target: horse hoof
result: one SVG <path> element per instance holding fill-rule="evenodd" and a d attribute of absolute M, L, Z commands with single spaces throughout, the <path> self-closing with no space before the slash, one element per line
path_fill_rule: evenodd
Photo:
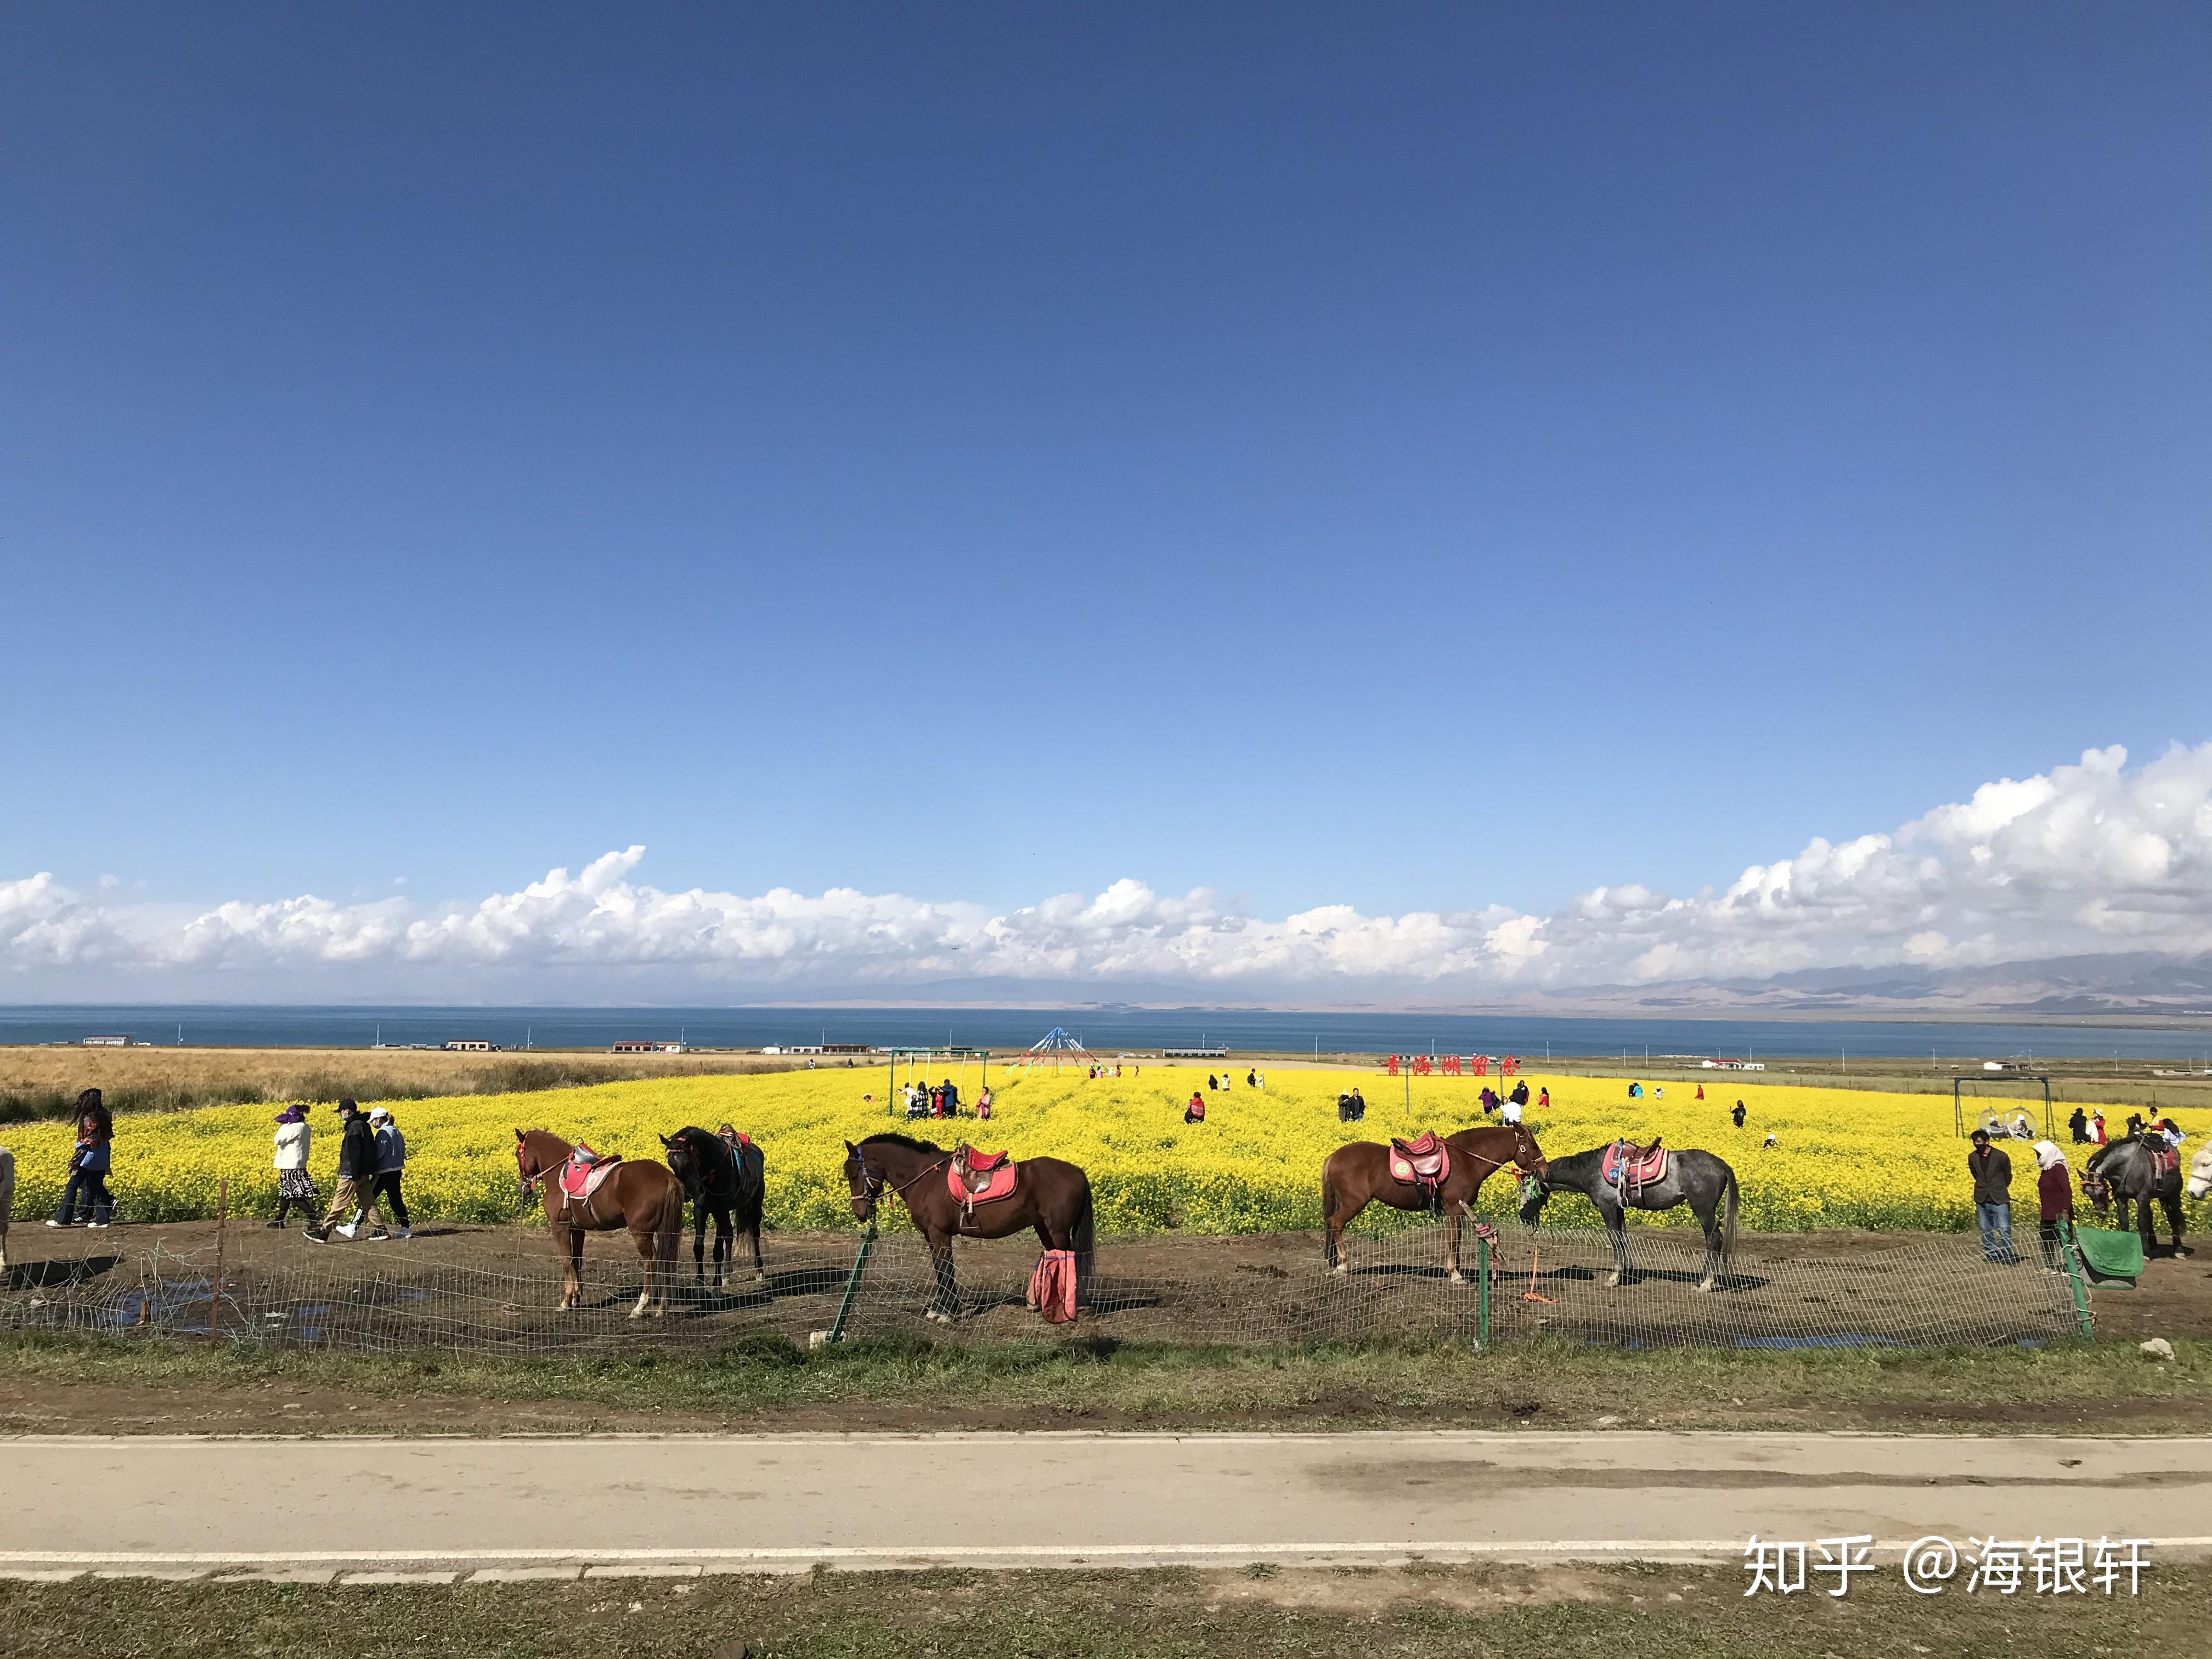
<path fill-rule="evenodd" d="M 1617 1271 L 1609 1274 L 1605 1281 L 1607 1288 L 1618 1288 L 1620 1283 L 1621 1276 Z"/>
<path fill-rule="evenodd" d="M 1713 1280 L 1708 1279 L 1702 1282 L 1696 1287 L 1699 1292 L 1710 1292 L 1714 1289 Z"/>
<path fill-rule="evenodd" d="M 1453 1269 L 1449 1275 L 1449 1281 L 1454 1285 L 1464 1285 L 1467 1281 L 1465 1276 L 1460 1272 Z"/>
<path fill-rule="evenodd" d="M 1348 1263 L 1340 1261 L 1332 1270 L 1335 1274 L 1341 1276 L 1348 1275 Z"/>

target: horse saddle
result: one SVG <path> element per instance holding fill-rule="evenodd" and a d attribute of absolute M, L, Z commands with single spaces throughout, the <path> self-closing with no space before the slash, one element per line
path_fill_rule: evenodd
<path fill-rule="evenodd" d="M 2147 1142 L 2146 1144 L 2151 1156 L 2154 1176 L 2160 1180 L 2178 1175 L 2180 1168 L 2179 1149 L 2160 1142 Z"/>
<path fill-rule="evenodd" d="M 1625 1139 L 1618 1139 L 1607 1149 L 1601 1165 L 1601 1178 L 1605 1184 L 1617 1188 L 1647 1186 L 1664 1180 L 1670 1154 L 1656 1139 L 1647 1147 Z"/>
<path fill-rule="evenodd" d="M 557 1176 L 560 1190 L 568 1200 L 578 1201 L 588 1200 L 623 1160 L 619 1155 L 600 1155 L 580 1146 L 562 1165 Z"/>
<path fill-rule="evenodd" d="M 952 1199 L 966 1206 L 1002 1200 L 1013 1194 L 1018 1177 L 1018 1166 L 1008 1152 L 982 1153 L 963 1144 L 956 1150 L 947 1172 L 948 1186 Z"/>
<path fill-rule="evenodd" d="M 1392 1177 L 1403 1183 L 1432 1188 L 1440 1186 L 1450 1173 L 1450 1149 L 1431 1129 L 1412 1140 L 1392 1137 L 1388 1165 Z"/>

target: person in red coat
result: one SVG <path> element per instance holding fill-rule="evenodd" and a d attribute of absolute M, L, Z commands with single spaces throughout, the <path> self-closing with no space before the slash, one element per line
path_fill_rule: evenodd
<path fill-rule="evenodd" d="M 2045 1268 L 2055 1272 L 2063 1270 L 2059 1224 L 2062 1218 L 2070 1224 L 2075 1212 L 2070 1171 L 2064 1156 L 2056 1143 L 2046 1139 L 2035 1142 L 2034 1150 L 2039 1168 L 2039 1188 L 2041 1249 Z"/>

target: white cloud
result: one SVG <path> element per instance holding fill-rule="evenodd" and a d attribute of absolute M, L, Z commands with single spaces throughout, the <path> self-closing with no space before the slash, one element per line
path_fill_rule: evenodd
<path fill-rule="evenodd" d="M 635 879 L 646 849 L 635 845 L 470 906 L 432 910 L 403 896 L 344 905 L 307 895 L 274 902 L 232 901 L 194 914 L 117 901 L 114 885 L 76 894 L 43 873 L 0 884 L 0 965 L 22 981 L 61 973 L 121 990 L 136 984 L 339 983 L 396 994 L 476 983 L 589 994 L 602 984 L 769 993 L 984 977 L 1171 982 L 1219 991 L 1473 991 L 1769 975 L 1813 967 L 1973 964 L 2118 950 L 2191 953 L 2212 950 L 2212 744 L 2174 750 L 2130 773 L 2118 747 L 2028 780 L 1998 780 L 1897 829 L 1834 844 L 1816 838 L 1793 856 L 1747 869 L 1726 888 L 1676 898 L 1633 884 L 1593 888 L 1546 917 L 1504 909 L 1370 917 L 1345 905 L 1323 905 L 1274 921 L 1244 915 L 1206 888 L 1170 896 L 1127 878 L 1094 896 L 1060 895 L 1007 913 L 893 894 L 665 891 Z"/>

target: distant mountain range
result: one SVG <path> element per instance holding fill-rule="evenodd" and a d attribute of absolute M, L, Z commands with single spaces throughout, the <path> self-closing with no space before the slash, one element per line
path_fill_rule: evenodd
<path fill-rule="evenodd" d="M 2179 1021 L 2212 1018 L 2212 956 L 2184 959 L 2145 953 L 2072 957 L 1974 968 L 1844 968 L 1805 970 L 1766 979 L 1692 980 L 1513 993 L 1373 988 L 1369 996 L 1316 996 L 1291 987 L 1243 988 L 1166 981 L 1030 981 L 1008 978 L 952 979 L 896 988 L 858 988 L 793 999 L 793 1006 L 1274 1009 L 1544 1013 L 1559 1015 L 1706 1014 L 1832 1018 L 1841 1016 L 1978 1019 L 1997 1016 L 2078 1019 L 2096 1017 Z"/>

